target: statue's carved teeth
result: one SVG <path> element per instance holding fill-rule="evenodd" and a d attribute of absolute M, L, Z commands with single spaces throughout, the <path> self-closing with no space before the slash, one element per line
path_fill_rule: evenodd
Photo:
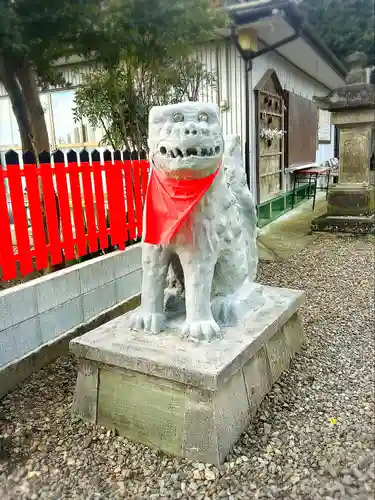
<path fill-rule="evenodd" d="M 195 148 L 187 148 L 187 149 L 186 153 L 188 157 L 191 156 L 197 156 L 197 149 Z"/>
<path fill-rule="evenodd" d="M 185 149 L 179 148 L 177 147 L 172 149 L 168 149 L 164 146 L 160 146 L 159 149 L 160 154 L 169 158 L 181 158 L 193 156 L 200 157 L 212 157 L 219 154 L 222 148 L 219 146 L 209 148 L 205 147 L 204 148 L 196 147 L 192 147 Z"/>

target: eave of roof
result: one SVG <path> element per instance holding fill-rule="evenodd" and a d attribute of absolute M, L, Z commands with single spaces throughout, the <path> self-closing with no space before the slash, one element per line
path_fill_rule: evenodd
<path fill-rule="evenodd" d="M 338 59 L 328 47 L 314 32 L 313 28 L 306 22 L 303 14 L 296 4 L 294 0 L 258 0 L 239 4 L 228 5 L 225 9 L 237 26 L 239 26 L 252 23 L 271 16 L 276 9 L 284 12 L 286 21 L 294 28 L 300 29 L 301 37 L 303 37 L 337 74 L 344 78 L 347 76 L 347 70 L 340 60 Z"/>

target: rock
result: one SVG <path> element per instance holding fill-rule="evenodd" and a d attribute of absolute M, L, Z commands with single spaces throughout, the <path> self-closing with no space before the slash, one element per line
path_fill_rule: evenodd
<path fill-rule="evenodd" d="M 193 472 L 193 478 L 196 480 L 201 480 L 202 478 L 201 472 L 197 469 L 196 468 Z"/>
<path fill-rule="evenodd" d="M 334 467 L 329 464 L 327 464 L 325 468 L 325 470 L 328 474 L 334 478 L 337 477 L 337 471 Z"/>
<path fill-rule="evenodd" d="M 271 475 L 274 475 L 276 473 L 277 467 L 275 463 L 271 462 L 268 467 L 268 470 Z"/>
<path fill-rule="evenodd" d="M 300 477 L 297 475 L 292 475 L 290 479 L 291 484 L 293 484 L 293 485 L 298 483 L 300 481 Z"/>
<path fill-rule="evenodd" d="M 373 458 L 373 456 L 371 455 L 365 455 L 367 456 L 362 456 L 358 459 L 357 466 L 358 464 L 358 469 L 363 470 L 368 469 L 369 465 L 370 465 Z"/>
<path fill-rule="evenodd" d="M 267 423 L 264 423 L 264 433 L 265 435 L 269 435 L 271 431 L 272 427 L 269 423 L 265 422 Z"/>
<path fill-rule="evenodd" d="M 351 486 L 353 484 L 353 480 L 351 476 L 347 475 L 344 475 L 343 479 L 342 480 L 342 484 L 346 485 L 347 486 Z"/>
<path fill-rule="evenodd" d="M 205 473 L 205 479 L 209 481 L 214 481 L 216 478 L 214 471 L 211 469 L 205 469 L 204 475 Z"/>

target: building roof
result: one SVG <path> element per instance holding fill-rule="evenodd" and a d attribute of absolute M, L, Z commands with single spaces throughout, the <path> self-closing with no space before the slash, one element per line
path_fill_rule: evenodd
<path fill-rule="evenodd" d="M 297 4 L 295 0 L 253 0 L 251 1 L 231 4 L 224 7 L 232 19 L 238 27 L 256 24 L 263 20 L 267 19 L 271 22 L 277 18 L 281 19 L 292 28 L 300 31 L 300 38 L 309 44 L 314 50 L 335 72 L 340 78 L 345 79 L 347 73 L 347 69 L 328 47 L 315 33 L 313 29 L 307 22 L 303 13 Z"/>

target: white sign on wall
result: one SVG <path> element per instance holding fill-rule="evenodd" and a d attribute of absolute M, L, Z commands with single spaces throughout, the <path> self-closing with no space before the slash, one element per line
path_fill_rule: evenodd
<path fill-rule="evenodd" d="M 319 109 L 319 113 L 318 134 L 318 139 L 319 143 L 330 143 L 331 141 L 331 133 L 332 129 L 331 122 L 331 114 L 328 110 Z"/>

